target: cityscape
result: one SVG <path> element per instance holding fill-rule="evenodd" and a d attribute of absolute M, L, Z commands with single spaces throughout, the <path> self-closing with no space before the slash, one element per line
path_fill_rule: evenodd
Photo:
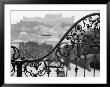
<path fill-rule="evenodd" d="M 19 22 L 11 24 L 11 46 L 16 46 L 12 48 L 17 48 L 21 52 L 19 57 L 16 61 L 20 59 L 22 61 L 23 61 L 23 67 L 21 68 L 22 72 L 22 77 L 28 77 L 32 76 L 33 77 L 38 77 L 42 75 L 38 74 L 38 73 L 42 71 L 44 77 L 58 77 L 58 72 L 57 74 L 56 68 L 50 68 L 51 73 L 48 73 L 48 66 L 54 67 L 52 65 L 58 69 L 64 72 L 65 75 L 61 77 L 74 77 L 72 76 L 83 77 L 83 76 L 92 77 L 94 76 L 99 77 L 100 75 L 100 31 L 99 18 L 93 19 L 92 19 L 92 16 L 90 20 L 88 17 L 86 22 L 82 21 L 81 21 L 83 29 L 88 29 L 93 28 L 93 30 L 95 25 L 96 27 L 94 28 L 96 28 L 98 32 L 95 38 L 94 33 L 91 33 L 91 31 L 84 30 L 86 31 L 86 36 L 90 36 L 86 38 L 88 38 L 89 41 L 90 38 L 94 39 L 95 44 L 91 44 L 93 42 L 87 42 L 86 40 L 87 47 L 89 43 L 90 47 L 92 47 L 92 45 L 98 46 L 98 48 L 95 48 L 95 50 L 88 47 L 83 48 L 83 46 L 81 43 L 81 47 L 79 47 L 81 42 L 75 42 L 75 39 L 74 41 L 75 45 L 74 47 L 71 38 L 69 38 L 69 40 L 66 38 L 68 36 L 69 37 L 69 34 L 73 34 L 72 33 L 66 34 L 66 33 L 71 27 L 76 22 L 74 14 L 72 16 L 68 17 L 64 17 L 63 14 L 50 14 L 49 13 L 44 15 L 44 17 L 33 16 L 35 17 L 27 17 L 24 15 L 20 21 L 19 19 Z M 67 46 L 73 47 L 69 52 L 73 52 L 73 49 L 74 48 L 76 51 L 76 54 L 75 53 L 71 53 L 73 60 L 74 60 L 77 54 L 78 57 L 80 54 L 80 59 L 77 67 L 77 62 L 71 62 L 68 66 L 68 67 L 64 65 L 60 65 L 64 69 L 59 69 L 59 66 L 56 65 L 58 64 L 60 64 L 61 63 L 57 60 L 58 63 L 56 64 L 55 61 L 56 57 L 59 56 L 59 54 L 56 55 L 58 47 L 61 43 L 60 43 L 59 43 L 64 36 L 65 35 L 67 35 L 66 37 L 62 40 L 62 44 L 63 43 L 67 43 L 71 45 L 62 45 L 64 46 L 62 47 Z M 39 63 L 35 63 L 36 67 L 38 67 L 38 64 L 41 63 L 40 67 L 38 68 L 38 72 L 35 68 L 35 66 L 33 66 L 34 62 L 30 63 L 24 63 L 24 61 L 27 61 L 27 59 L 31 61 L 31 59 L 33 60 L 39 59 L 48 54 L 49 54 L 47 57 L 44 57 L 48 60 L 36 61 Z M 13 63 L 12 61 L 12 69 L 11 76 L 18 77 L 20 76 L 16 74 L 18 73 L 17 68 L 15 69 L 16 64 L 15 62 Z M 95 69 L 93 64 L 92 63 L 95 63 L 98 68 Z M 49 60 L 50 64 L 51 65 L 45 66 L 45 63 L 48 63 Z M 78 35 L 80 35 L 82 38 L 82 34 L 78 34 L 82 31 L 79 32 L 75 34 Z M 85 53 L 87 53 L 86 57 L 88 58 L 85 61 Z M 79 26 L 77 24 L 76 30 L 78 27 L 82 28 Z M 65 64 L 65 59 L 63 60 L 59 60 L 64 62 Z M 78 37 L 74 36 L 76 39 L 80 37 Z M 83 39 L 77 39 L 81 41 Z M 96 61 L 94 62 L 94 58 L 95 58 Z M 78 48 L 81 50 L 79 52 Z M 16 58 L 16 56 L 18 55 L 14 54 Z M 91 26 L 91 22 L 92 20 L 92 25 Z M 63 57 L 65 54 L 62 55 Z M 55 50 L 52 49 L 56 48 L 55 49 Z M 86 65 L 83 64 L 86 63 Z M 91 62 L 92 65 L 90 65 Z M 76 70 L 77 68 L 78 70 L 78 71 Z M 74 31 L 69 31 L 72 32 Z M 95 51 L 96 53 L 93 52 Z M 62 58 L 61 56 L 61 53 L 60 56 Z M 75 69 L 76 71 L 73 70 Z M 94 73 L 95 70 L 95 75 Z M 75 74 L 77 73 L 78 75 Z"/>

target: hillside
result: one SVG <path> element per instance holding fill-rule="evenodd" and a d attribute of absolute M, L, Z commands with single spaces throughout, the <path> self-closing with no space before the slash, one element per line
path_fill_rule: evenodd
<path fill-rule="evenodd" d="M 23 17 L 23 18 L 19 23 L 15 24 L 11 24 L 11 39 L 12 41 L 15 40 L 31 41 L 40 42 L 47 39 L 55 37 L 56 38 L 61 38 L 63 35 L 69 28 L 74 22 L 74 17 L 68 18 L 62 17 L 62 15 L 58 15 L 46 14 L 44 18 L 36 17 L 31 18 Z M 41 36 L 43 35 L 50 35 L 48 36 Z"/>

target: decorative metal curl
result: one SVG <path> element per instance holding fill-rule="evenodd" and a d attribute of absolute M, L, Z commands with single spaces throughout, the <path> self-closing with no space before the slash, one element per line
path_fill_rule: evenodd
<path fill-rule="evenodd" d="M 34 77 L 41 76 L 42 76 L 46 73 L 47 69 L 47 66 L 45 61 L 40 62 L 39 61 L 35 62 L 29 62 L 28 64 L 28 61 L 24 67 L 24 72 L 27 77 L 29 76 L 27 75 L 29 72 L 30 76 Z M 34 73 L 32 70 L 28 70 L 29 68 L 29 67 L 33 69 L 34 67 Z M 39 69 L 43 63 L 44 65 L 42 69 Z"/>
<path fill-rule="evenodd" d="M 20 53 L 17 47 L 13 46 L 11 46 L 12 51 L 11 49 L 12 53 L 13 52 L 11 55 L 12 60 L 16 60 L 20 57 Z"/>
<path fill-rule="evenodd" d="M 88 15 L 84 17 L 79 20 L 72 26 L 70 28 L 64 35 L 59 42 L 54 48 L 51 52 L 44 56 L 37 59 L 31 60 L 25 60 L 25 58 L 19 56 L 18 54 L 18 57 L 15 57 L 16 52 L 12 56 L 11 64 L 13 65 L 13 70 L 11 71 L 15 70 L 15 65 L 18 60 L 18 58 L 21 58 L 20 60 L 22 65 L 24 64 L 24 72 L 27 77 L 27 73 L 31 74 L 29 75 L 35 77 L 39 76 L 43 76 L 46 72 L 47 73 L 49 77 L 49 75 L 51 71 L 50 68 L 56 68 L 57 76 L 59 76 L 58 71 L 59 73 L 59 69 L 63 67 L 66 60 L 67 65 L 70 64 L 71 61 L 74 61 L 76 64 L 75 71 L 76 75 L 77 77 L 78 69 L 77 65 L 79 60 L 80 62 L 81 56 L 81 55 L 85 54 L 85 62 L 86 60 L 86 55 L 90 53 L 96 54 L 101 52 L 97 52 L 95 51 L 100 49 L 100 14 L 98 13 L 95 13 Z M 54 52 L 55 53 L 55 57 L 54 57 L 52 62 L 50 63 L 50 60 L 46 58 Z M 75 49 L 75 51 L 73 52 L 76 57 L 72 60 L 69 58 L 71 50 L 72 50 Z M 33 73 L 30 69 L 30 71 L 26 68 L 29 66 L 35 68 L 36 72 L 37 73 Z M 69 41 L 70 44 L 66 43 L 63 43 L 63 42 L 65 39 Z M 41 69 L 39 69 L 41 64 L 44 64 L 44 67 Z M 92 51 L 88 53 L 87 51 L 88 49 L 92 49 Z M 57 66 L 54 65 L 53 67 L 51 64 L 52 63 L 57 64 Z M 12 47 L 14 50 L 14 52 L 16 51 L 15 48 L 17 47 Z M 94 18 L 96 15 L 97 17 L 94 20 Z M 62 62 L 62 56 L 64 60 Z M 95 73 L 95 67 L 94 69 L 94 75 Z M 83 47 L 84 53 L 82 50 Z M 95 56 L 94 59 L 95 61 Z M 63 44 L 63 48 L 62 46 Z M 94 49 L 94 53 L 93 51 Z"/>

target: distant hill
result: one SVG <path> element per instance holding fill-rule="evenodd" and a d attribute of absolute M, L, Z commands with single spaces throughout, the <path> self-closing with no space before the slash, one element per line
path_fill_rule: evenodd
<path fill-rule="evenodd" d="M 69 28 L 74 22 L 74 17 L 69 18 L 65 18 L 61 16 L 63 15 L 56 15 L 48 14 L 44 17 L 46 18 L 35 17 L 31 18 L 24 17 L 19 23 L 15 24 L 11 24 L 11 40 L 15 40 L 19 39 L 21 40 L 25 40 L 30 41 L 28 40 L 33 40 L 37 42 L 38 42 L 43 39 L 47 39 L 51 38 L 51 36 L 54 37 L 54 36 L 58 38 L 61 38 L 63 35 Z M 51 35 L 48 38 L 43 36 L 43 37 L 41 36 L 42 34 L 47 35 Z"/>

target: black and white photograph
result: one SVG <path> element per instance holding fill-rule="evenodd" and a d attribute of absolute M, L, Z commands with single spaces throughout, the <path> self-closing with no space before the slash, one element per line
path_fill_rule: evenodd
<path fill-rule="evenodd" d="M 48 77 L 52 76 L 61 77 L 66 77 L 71 76 L 69 77 L 78 76 L 100 76 L 100 11 L 85 11 L 81 10 L 83 11 L 11 11 L 11 47 L 12 51 L 11 55 L 11 66 L 12 64 L 11 71 L 11 76 L 25 76 L 29 77 L 30 76 L 35 77 L 44 76 Z M 76 25 L 72 30 L 69 30 L 71 26 L 75 23 L 75 20 L 78 20 L 80 13 L 83 18 L 83 15 L 88 15 L 91 13 L 96 13 L 94 14 L 89 16 Z M 70 31 L 67 35 L 63 35 L 68 31 Z M 65 38 L 61 41 L 62 37 Z M 57 43 L 60 42 L 59 44 Z"/>
<path fill-rule="evenodd" d="M 31 77 L 31 79 L 37 78 L 39 79 L 43 77 L 44 79 L 53 77 L 58 78 L 67 79 L 64 77 L 69 77 L 74 79 L 74 80 L 80 77 L 84 79 L 88 78 L 89 77 L 93 79 L 100 78 L 102 77 L 102 73 L 103 71 L 105 75 L 105 69 L 101 68 L 103 64 L 103 67 L 107 66 L 106 65 L 104 61 L 106 61 L 106 57 L 102 57 L 104 56 L 105 56 L 105 52 L 101 53 L 103 49 L 102 44 L 107 44 L 103 42 L 105 37 L 104 38 L 105 32 L 103 32 L 104 28 L 106 28 L 102 26 L 103 21 L 100 21 L 102 17 L 102 10 L 100 9 L 94 9 L 95 7 L 93 9 L 82 9 L 86 7 L 87 6 L 80 5 L 83 7 L 79 9 L 79 6 L 76 6 L 70 5 L 71 7 L 73 6 L 73 8 L 69 9 L 63 6 L 58 5 L 57 9 L 56 10 L 54 5 L 53 8 L 55 9 L 49 8 L 52 6 L 46 6 L 50 9 L 45 9 L 46 5 L 44 5 L 41 9 L 39 4 L 39 8 L 35 9 L 28 9 L 24 4 L 24 9 L 18 9 L 20 5 L 16 5 L 19 6 L 12 9 L 11 10 L 7 12 L 10 13 L 9 17 L 9 23 L 7 27 L 11 28 L 10 29 L 9 31 L 10 39 L 7 40 L 10 41 L 9 47 L 10 53 L 8 53 L 10 56 L 8 60 L 6 61 L 10 61 L 8 64 L 10 63 L 9 67 L 8 72 L 10 72 L 8 76 L 11 78 L 15 78 L 22 77 L 20 78 L 28 77 L 26 78 Z M 92 5 L 88 7 L 92 8 Z M 104 33 L 104 35 L 100 35 Z M 33 7 L 36 6 L 35 4 Z M 21 7 L 23 6 L 22 4 Z"/>

